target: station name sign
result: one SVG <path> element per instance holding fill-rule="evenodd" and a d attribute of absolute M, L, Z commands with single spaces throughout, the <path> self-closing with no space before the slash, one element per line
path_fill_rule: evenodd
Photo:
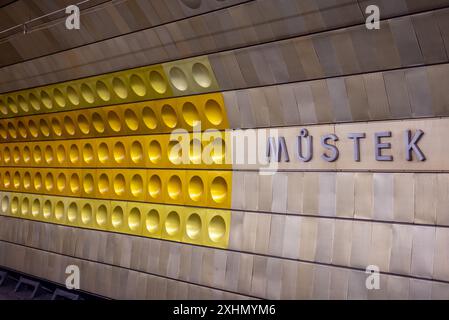
<path fill-rule="evenodd" d="M 374 156 L 375 161 L 394 161 L 395 157 L 388 152 L 393 148 L 402 148 L 402 152 L 398 152 L 407 161 L 411 161 L 416 160 L 421 162 L 426 160 L 426 156 L 418 144 L 424 135 L 424 131 L 420 129 L 414 130 L 404 130 L 403 133 L 402 145 L 393 145 L 390 140 L 392 136 L 392 131 L 380 131 L 372 133 L 369 135 L 364 132 L 350 132 L 342 136 L 332 133 L 321 135 L 317 137 L 310 134 L 306 128 L 302 128 L 296 137 L 296 141 L 293 145 L 295 150 L 291 150 L 291 143 L 286 143 L 286 137 L 281 135 L 276 137 L 268 136 L 266 155 L 269 162 L 290 162 L 292 156 L 296 157 L 297 161 L 306 162 L 312 161 L 318 155 L 323 161 L 330 162 L 334 162 L 338 160 L 340 156 L 340 151 L 336 143 L 346 138 L 352 145 L 353 161 L 358 162 L 362 161 L 364 155 L 361 151 L 363 145 L 367 139 L 373 139 L 369 144 L 373 149 L 371 154 Z M 319 140 L 319 149 L 317 148 L 318 144 L 315 140 Z"/>

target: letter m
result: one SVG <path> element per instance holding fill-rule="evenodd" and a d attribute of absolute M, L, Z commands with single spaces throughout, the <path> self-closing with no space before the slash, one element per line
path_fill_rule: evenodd
<path fill-rule="evenodd" d="M 268 137 L 267 152 L 267 157 L 270 162 L 274 159 L 275 161 L 280 162 L 281 162 L 282 158 L 282 156 L 284 156 L 285 162 L 289 162 L 289 157 L 285 139 L 284 137 L 279 137 L 276 142 L 276 138 L 272 137 Z"/>

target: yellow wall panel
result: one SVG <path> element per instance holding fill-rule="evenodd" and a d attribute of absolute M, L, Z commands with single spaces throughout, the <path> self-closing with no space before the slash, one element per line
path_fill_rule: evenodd
<path fill-rule="evenodd" d="M 1 192 L 0 197 L 1 215 L 10 215 L 17 218 L 26 219 L 69 226 L 115 232 L 147 237 L 157 238 L 200 245 L 226 248 L 228 244 L 230 221 L 230 212 L 226 210 L 207 209 L 196 207 L 189 207 L 173 205 L 166 205 L 126 201 L 113 201 L 66 197 L 40 195 L 25 193 L 7 193 Z"/>
<path fill-rule="evenodd" d="M 92 109 L 78 110 L 48 114 L 43 114 L 6 119 L 0 119 L 0 141 L 16 141 L 83 138 L 103 136 L 116 136 L 146 134 L 169 133 L 176 129 L 183 129 L 192 132 L 195 121 L 200 121 L 200 126 L 196 126 L 196 130 L 218 129 L 222 130 L 229 127 L 224 99 L 221 93 L 211 93 L 183 97 L 108 106 L 98 107 Z"/>

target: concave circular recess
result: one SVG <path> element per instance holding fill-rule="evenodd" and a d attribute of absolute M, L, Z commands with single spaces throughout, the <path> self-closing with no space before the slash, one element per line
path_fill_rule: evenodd
<path fill-rule="evenodd" d="M 155 233 L 159 228 L 160 221 L 160 217 L 158 211 L 154 209 L 152 209 L 147 215 L 146 220 L 145 222 L 147 231 L 151 233 Z"/>
<path fill-rule="evenodd" d="M 169 72 L 170 80 L 172 84 L 177 90 L 182 91 L 186 91 L 188 87 L 188 85 L 187 78 L 185 74 L 180 68 L 176 67 L 172 67 Z"/>
<path fill-rule="evenodd" d="M 89 203 L 85 203 L 81 210 L 81 222 L 86 225 L 88 225 L 92 220 L 93 212 L 92 207 Z"/>
<path fill-rule="evenodd" d="M 210 99 L 206 102 L 205 107 L 205 114 L 207 119 L 212 125 L 216 126 L 220 125 L 223 121 L 223 111 L 218 102 L 212 99 Z"/>
<path fill-rule="evenodd" d="M 208 228 L 208 234 L 210 239 L 214 242 L 219 242 L 224 236 L 226 232 L 226 224 L 224 220 L 221 216 L 217 215 L 212 218 L 209 223 Z"/>
<path fill-rule="evenodd" d="M 126 85 L 122 79 L 118 78 L 114 78 L 112 81 L 112 87 L 114 92 L 118 97 L 122 99 L 126 99 L 128 95 L 128 90 Z"/>
<path fill-rule="evenodd" d="M 149 180 L 148 186 L 148 190 L 149 194 L 152 198 L 156 198 L 160 196 L 161 191 L 162 187 L 162 182 L 159 176 L 155 175 L 153 175 Z"/>
<path fill-rule="evenodd" d="M 138 230 L 140 226 L 141 220 L 141 213 L 139 209 L 135 207 L 131 209 L 131 210 L 128 217 L 128 225 L 131 230 L 134 231 Z"/>
<path fill-rule="evenodd" d="M 153 130 L 157 127 L 157 120 L 155 112 L 149 107 L 144 107 L 142 111 L 142 115 L 143 121 L 145 125 L 148 129 Z"/>
<path fill-rule="evenodd" d="M 177 234 L 180 230 L 180 217 L 178 213 L 174 211 L 171 211 L 167 216 L 167 217 L 165 221 L 165 229 L 168 235 L 173 236 Z"/>
<path fill-rule="evenodd" d="M 202 180 L 199 176 L 193 176 L 190 180 L 188 186 L 188 193 L 191 200 L 195 201 L 199 201 L 201 198 L 204 192 L 204 184 Z"/>
<path fill-rule="evenodd" d="M 178 175 L 175 175 L 171 176 L 168 182 L 167 187 L 168 194 L 171 199 L 176 200 L 180 198 L 182 191 L 182 184 L 181 180 Z"/>
<path fill-rule="evenodd" d="M 123 223 L 123 217 L 124 215 L 122 207 L 118 206 L 116 206 L 113 210 L 112 212 L 111 219 L 112 224 L 114 228 L 119 228 Z"/>
<path fill-rule="evenodd" d="M 98 96 L 104 101 L 109 101 L 110 99 L 110 92 L 107 86 L 103 81 L 99 80 L 96 83 L 96 91 Z"/>
<path fill-rule="evenodd" d="M 208 88 L 211 86 L 212 82 L 212 78 L 208 68 L 201 63 L 195 63 L 192 68 L 192 74 L 195 81 L 200 87 L 204 88 Z"/>
<path fill-rule="evenodd" d="M 124 176 L 121 174 L 115 175 L 113 183 L 114 191 L 117 195 L 123 195 L 125 191 L 125 186 L 126 184 Z"/>
<path fill-rule="evenodd" d="M 107 222 L 107 207 L 103 204 L 99 206 L 96 211 L 96 221 L 99 226 L 105 226 Z"/>
<path fill-rule="evenodd" d="M 130 130 L 135 131 L 138 129 L 139 125 L 138 117 L 134 111 L 130 109 L 126 109 L 124 113 L 125 118 L 125 122 L 127 126 Z"/>
<path fill-rule="evenodd" d="M 199 215 L 195 213 L 193 213 L 188 217 L 186 225 L 186 232 L 189 238 L 193 240 L 194 240 L 198 239 L 201 234 L 202 224 L 201 219 Z"/>
<path fill-rule="evenodd" d="M 136 75 L 132 75 L 130 78 L 130 85 L 133 92 L 140 97 L 142 97 L 146 95 L 147 90 L 144 82 L 140 76 Z"/>
<path fill-rule="evenodd" d="M 166 92 L 167 88 L 167 84 L 165 80 L 162 75 L 158 72 L 153 70 L 154 71 L 151 71 L 149 76 L 150 82 L 151 87 L 158 93 L 160 94 L 164 94 Z"/>
<path fill-rule="evenodd" d="M 215 178 L 214 178 L 211 184 L 210 190 L 211 196 L 214 202 L 219 203 L 226 201 L 228 189 L 226 181 L 223 177 L 217 177 Z"/>

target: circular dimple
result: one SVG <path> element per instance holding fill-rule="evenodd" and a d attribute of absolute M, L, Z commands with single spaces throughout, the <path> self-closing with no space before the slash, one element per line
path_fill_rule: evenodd
<path fill-rule="evenodd" d="M 96 82 L 96 91 L 98 96 L 104 101 L 109 101 L 111 96 L 110 93 L 110 92 L 107 86 L 104 82 L 99 80 L 99 81 Z"/>
<path fill-rule="evenodd" d="M 167 84 L 165 80 L 162 75 L 158 72 L 153 70 L 153 71 L 150 72 L 149 77 L 151 87 L 158 93 L 160 94 L 164 94 L 166 92 L 167 88 Z"/>
<path fill-rule="evenodd" d="M 29 99 L 31 106 L 35 111 L 39 111 L 40 109 L 40 104 L 39 100 L 34 93 L 30 93 L 29 95 Z"/>
<path fill-rule="evenodd" d="M 51 173 L 47 173 L 46 178 L 45 176 L 45 181 L 44 186 L 45 184 L 45 189 L 50 192 L 53 190 L 54 186 L 54 181 L 53 174 Z"/>
<path fill-rule="evenodd" d="M 153 130 L 157 127 L 157 119 L 154 111 L 149 107 L 144 107 L 142 111 L 143 122 L 148 129 Z"/>
<path fill-rule="evenodd" d="M 90 143 L 86 143 L 83 147 L 82 152 L 83 161 L 88 164 L 92 163 L 94 159 L 94 151 L 92 146 Z"/>
<path fill-rule="evenodd" d="M 78 211 L 78 207 L 76 203 L 75 202 L 71 202 L 67 210 L 67 217 L 69 222 L 71 223 L 75 223 L 77 219 Z"/>
<path fill-rule="evenodd" d="M 133 196 L 136 197 L 140 197 L 143 193 L 143 180 L 141 176 L 137 174 L 135 174 L 131 179 L 130 186 L 130 190 Z"/>
<path fill-rule="evenodd" d="M 149 195 L 153 198 L 157 198 L 160 196 L 162 187 L 162 183 L 160 177 L 156 175 L 153 175 L 149 180 L 148 187 L 148 191 Z"/>
<path fill-rule="evenodd" d="M 10 147 L 5 147 L 3 153 L 3 157 L 5 164 L 9 164 L 11 161 L 11 152 L 9 148 Z"/>
<path fill-rule="evenodd" d="M 15 114 L 18 113 L 18 108 L 16 103 L 10 96 L 7 100 L 8 108 L 11 112 Z"/>
<path fill-rule="evenodd" d="M 64 119 L 64 127 L 67 133 L 72 136 L 75 134 L 75 125 L 73 121 L 69 116 L 65 116 Z"/>
<path fill-rule="evenodd" d="M 111 129 L 115 132 L 119 132 L 121 129 L 121 124 L 119 116 L 113 111 L 109 111 L 107 116 L 108 120 L 108 123 Z"/>
<path fill-rule="evenodd" d="M 48 109 L 48 110 L 52 109 L 52 100 L 49 94 L 45 91 L 41 91 L 41 95 L 40 93 L 42 104 L 43 102 L 44 107 Z"/>
<path fill-rule="evenodd" d="M 99 144 L 97 152 L 98 154 L 98 158 L 101 163 L 106 163 L 109 159 L 109 149 L 107 144 L 103 142 Z"/>
<path fill-rule="evenodd" d="M 205 107 L 205 114 L 207 119 L 211 124 L 216 126 L 220 125 L 223 121 L 223 114 L 222 109 L 217 101 L 213 100 L 214 99 L 210 99 L 206 102 Z"/>
<path fill-rule="evenodd" d="M 86 194 L 90 194 L 93 193 L 94 189 L 94 180 L 92 174 L 89 173 L 85 175 L 83 179 L 83 189 Z"/>
<path fill-rule="evenodd" d="M 14 174 L 13 179 L 13 185 L 15 189 L 19 189 L 21 184 L 21 177 L 19 172 L 17 170 Z"/>
<path fill-rule="evenodd" d="M 192 68 L 192 73 L 194 80 L 197 84 L 203 88 L 208 88 L 212 85 L 212 80 L 211 75 L 207 67 L 200 63 L 195 63 Z"/>
<path fill-rule="evenodd" d="M 124 176 L 121 174 L 119 174 L 114 177 L 113 186 L 115 194 L 116 194 L 120 196 L 124 194 L 125 190 L 125 186 L 126 184 Z"/>
<path fill-rule="evenodd" d="M 11 185 L 11 177 L 9 171 L 8 171 L 4 174 L 3 179 L 3 184 L 5 188 L 9 188 Z"/>
<path fill-rule="evenodd" d="M 55 135 L 60 137 L 62 134 L 62 127 L 58 119 L 56 118 L 52 118 L 51 123 L 51 125 L 53 132 Z"/>
<path fill-rule="evenodd" d="M 176 141 L 170 141 L 168 145 L 168 149 L 167 154 L 170 162 L 175 164 L 179 164 L 182 157 L 182 150 L 180 142 Z"/>
<path fill-rule="evenodd" d="M 105 226 L 107 222 L 107 207 L 103 204 L 99 206 L 96 211 L 96 221 L 99 226 Z"/>
<path fill-rule="evenodd" d="M 42 151 L 39 145 L 36 145 L 33 149 L 33 159 L 36 164 L 40 164 L 42 161 Z"/>
<path fill-rule="evenodd" d="M 171 211 L 167 216 L 166 220 L 165 221 L 165 229 L 168 235 L 173 236 L 179 233 L 180 229 L 180 217 L 178 213 L 174 211 Z"/>
<path fill-rule="evenodd" d="M 147 90 L 144 82 L 140 76 L 136 75 L 132 75 L 130 78 L 130 85 L 133 92 L 137 95 L 141 97 L 145 96 Z"/>
<path fill-rule="evenodd" d="M 162 114 L 162 119 L 165 125 L 170 128 L 175 128 L 177 124 L 177 115 L 175 110 L 174 109 L 174 108 L 167 104 L 166 104 L 162 107 L 161 116 Z"/>
<path fill-rule="evenodd" d="M 29 163 L 31 160 L 31 152 L 29 147 L 27 146 L 25 146 L 23 150 L 23 159 L 25 163 Z"/>
<path fill-rule="evenodd" d="M 114 160 L 118 163 L 122 163 L 125 161 L 126 155 L 126 150 L 124 144 L 121 142 L 116 142 L 113 148 L 113 152 Z"/>
<path fill-rule="evenodd" d="M 0 136 L 4 139 L 8 138 L 7 137 L 7 132 L 4 126 L 0 124 Z"/>
<path fill-rule="evenodd" d="M 111 216 L 111 218 L 112 226 L 117 229 L 118 228 L 123 225 L 123 217 L 124 215 L 122 207 L 118 206 L 116 206 L 113 210 Z"/>
<path fill-rule="evenodd" d="M 214 242 L 219 242 L 224 236 L 226 232 L 226 224 L 224 220 L 221 216 L 217 215 L 210 220 L 208 227 L 208 234 L 210 239 Z"/>
<path fill-rule="evenodd" d="M 8 110 L 6 105 L 4 101 L 2 100 L 0 100 L 0 111 L 3 115 L 7 115 L 8 114 Z"/>
<path fill-rule="evenodd" d="M 122 99 L 126 99 L 128 95 L 128 92 L 127 87 L 123 80 L 117 77 L 112 80 L 112 87 L 114 92 L 118 97 Z"/>
<path fill-rule="evenodd" d="M 140 142 L 138 141 L 134 141 L 131 146 L 130 153 L 131 159 L 135 164 L 140 163 L 143 159 L 143 148 Z"/>
<path fill-rule="evenodd" d="M 23 181 L 23 185 L 26 190 L 29 190 L 31 187 L 31 176 L 30 171 L 29 173 L 28 171 L 24 173 Z"/>
<path fill-rule="evenodd" d="M 37 138 L 39 133 L 38 134 L 38 129 L 34 121 L 33 120 L 29 120 L 28 125 L 28 129 L 32 137 Z"/>
<path fill-rule="evenodd" d="M 87 103 L 92 104 L 95 100 L 94 94 L 92 89 L 86 84 L 82 84 L 81 87 L 81 95 L 82 97 Z"/>
<path fill-rule="evenodd" d="M 64 219 L 65 211 L 64 203 L 62 201 L 58 201 L 55 206 L 55 216 L 56 220 L 60 221 Z"/>
<path fill-rule="evenodd" d="M 189 126 L 193 127 L 196 123 L 200 122 L 199 112 L 198 111 L 194 104 L 190 102 L 186 102 L 183 106 L 182 108 L 182 112 L 184 120 Z"/>
<path fill-rule="evenodd" d="M 31 212 L 32 216 L 37 217 L 39 215 L 40 211 L 40 200 L 38 199 L 34 199 L 33 203 L 32 204 Z"/>
<path fill-rule="evenodd" d="M 17 132 L 15 127 L 13 123 L 12 122 L 8 122 L 8 126 L 7 124 L 9 136 L 13 138 L 14 139 L 18 138 L 17 137 Z"/>
<path fill-rule="evenodd" d="M 57 88 L 55 88 L 53 92 L 54 99 L 58 107 L 63 108 L 66 106 L 66 100 L 62 91 Z"/>
<path fill-rule="evenodd" d="M 39 124 L 41 134 L 45 137 L 49 137 L 50 133 L 50 128 L 46 120 L 44 119 L 40 119 Z"/>
<path fill-rule="evenodd" d="M 188 84 L 186 76 L 183 71 L 180 68 L 176 67 L 174 67 L 169 70 L 170 80 L 172 84 L 177 90 L 182 91 L 186 91 L 188 87 Z"/>
<path fill-rule="evenodd" d="M 195 240 L 199 238 L 201 234 L 202 224 L 202 223 L 201 219 L 199 215 L 195 213 L 192 213 L 188 218 L 186 224 L 186 233 L 189 238 L 193 240 Z"/>
<path fill-rule="evenodd" d="M 77 145 L 76 144 L 72 144 L 70 147 L 69 154 L 69 158 L 71 163 L 74 164 L 78 163 L 78 162 L 80 158 L 79 149 Z"/>
<path fill-rule="evenodd" d="M 29 110 L 29 105 L 26 100 L 22 95 L 18 95 L 18 102 L 20 109 L 24 112 L 28 112 Z"/>
<path fill-rule="evenodd" d="M 189 154 L 189 158 L 190 162 L 194 164 L 198 164 L 201 163 L 202 149 L 202 145 L 200 140 L 196 139 L 192 139 L 190 143 Z"/>
<path fill-rule="evenodd" d="M 20 151 L 18 147 L 16 146 L 15 146 L 12 153 L 12 157 L 15 164 L 18 164 L 20 161 Z"/>
<path fill-rule="evenodd" d="M 38 173 L 35 173 L 33 180 L 34 189 L 38 191 L 41 190 L 43 184 L 42 177 L 41 173 L 37 172 Z"/>
<path fill-rule="evenodd" d="M 21 204 L 21 214 L 24 215 L 28 215 L 29 211 L 30 205 L 29 199 L 26 197 L 24 197 Z"/>
<path fill-rule="evenodd" d="M 169 197 L 174 200 L 176 200 L 180 198 L 181 197 L 182 189 L 182 183 L 180 177 L 176 175 L 172 175 L 169 180 L 167 185 L 167 189 Z"/>
<path fill-rule="evenodd" d="M 211 184 L 210 190 L 211 196 L 214 202 L 219 203 L 226 201 L 228 189 L 226 181 L 223 177 L 217 177 L 215 178 L 214 178 Z"/>
<path fill-rule="evenodd" d="M 108 175 L 103 173 L 103 174 L 100 175 L 98 182 L 98 189 L 100 193 L 104 195 L 105 194 L 109 192 L 109 179 Z"/>
<path fill-rule="evenodd" d="M 65 190 L 67 181 L 66 182 L 66 177 L 64 173 L 60 173 L 57 177 L 56 186 L 57 184 L 57 189 L 59 192 L 63 192 Z"/>
<path fill-rule="evenodd" d="M 100 114 L 97 113 L 95 111 L 92 115 L 92 123 L 95 130 L 99 133 L 103 133 L 105 130 L 105 126 L 103 120 L 100 115 Z"/>
<path fill-rule="evenodd" d="M 80 189 L 80 180 L 78 174 L 74 173 L 73 173 L 70 178 L 69 185 L 70 185 L 70 189 L 72 193 L 78 193 Z"/>
<path fill-rule="evenodd" d="M 80 114 L 79 116 L 78 114 L 77 120 L 78 126 L 81 132 L 86 135 L 89 134 L 90 130 L 90 125 L 88 120 L 86 116 L 82 114 Z"/>
<path fill-rule="evenodd" d="M 141 220 L 141 213 L 139 209 L 135 207 L 131 209 L 131 210 L 128 217 L 128 225 L 130 229 L 130 230 L 135 231 L 139 229 L 140 228 Z"/>
<path fill-rule="evenodd" d="M 190 180 L 188 186 L 188 193 L 191 200 L 195 201 L 199 201 L 201 198 L 204 192 L 204 184 L 202 180 L 199 176 L 193 176 Z"/>
<path fill-rule="evenodd" d="M 146 228 L 149 233 L 155 233 L 158 229 L 159 231 L 160 217 L 160 216 L 157 210 L 153 209 L 148 212 L 146 217 L 145 224 Z"/>
<path fill-rule="evenodd" d="M 150 159 L 151 163 L 156 164 L 160 162 L 162 155 L 162 149 L 160 144 L 157 140 L 153 140 L 149 145 L 148 151 L 149 161 Z"/>
<path fill-rule="evenodd" d="M 1 199 L 1 208 L 2 212 L 7 212 L 7 209 L 8 211 L 10 205 L 9 202 L 10 201 L 8 196 L 6 195 L 4 195 Z"/>
<path fill-rule="evenodd" d="M 49 219 L 51 217 L 52 209 L 52 204 L 50 200 L 46 200 L 43 205 L 42 209 L 43 215 L 45 219 Z"/>
<path fill-rule="evenodd" d="M 130 130 L 135 131 L 138 129 L 139 125 L 138 117 L 137 116 L 134 111 L 130 109 L 126 109 L 124 114 L 125 118 L 125 122 L 127 126 Z"/>
<path fill-rule="evenodd" d="M 59 163 L 62 164 L 66 161 L 66 151 L 64 145 L 59 145 L 56 150 L 56 156 Z"/>
<path fill-rule="evenodd" d="M 182 0 L 182 3 L 188 7 L 192 9 L 196 9 L 200 7 L 201 5 L 201 0 Z"/>
<path fill-rule="evenodd" d="M 54 160 L 54 155 L 52 147 L 49 145 L 48 144 L 45 148 L 44 153 L 44 157 L 47 164 L 52 164 Z"/>
<path fill-rule="evenodd" d="M 16 214 L 18 214 L 19 206 L 19 201 L 18 197 L 14 196 L 13 198 L 12 196 L 11 205 L 11 213 L 15 215 Z"/>
<path fill-rule="evenodd" d="M 84 225 L 88 225 L 92 221 L 92 217 L 93 213 L 92 207 L 89 203 L 85 203 L 81 210 L 81 221 Z"/>
<path fill-rule="evenodd" d="M 67 97 L 70 103 L 76 106 L 77 105 L 80 103 L 80 98 L 77 92 L 72 86 L 68 86 L 67 89 Z"/>

